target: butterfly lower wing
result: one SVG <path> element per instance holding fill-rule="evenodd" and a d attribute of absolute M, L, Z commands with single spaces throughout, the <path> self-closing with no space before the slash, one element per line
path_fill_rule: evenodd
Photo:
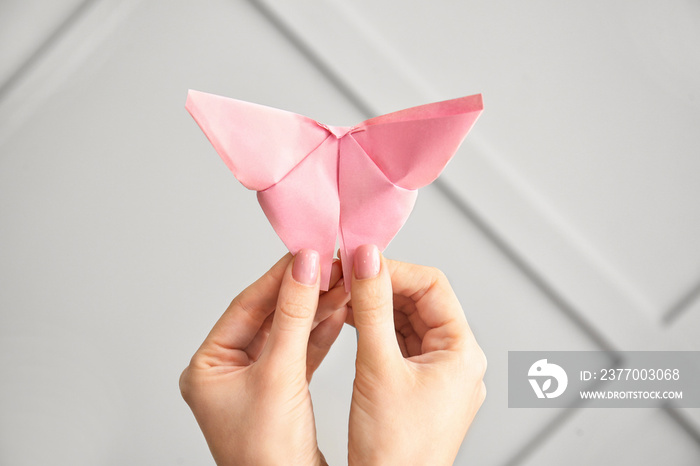
<path fill-rule="evenodd" d="M 330 275 L 339 223 L 339 199 L 337 179 L 338 167 L 338 141 L 335 136 L 330 135 L 326 140 L 279 182 L 268 189 L 258 192 L 258 201 L 276 232 L 293 255 L 303 248 L 310 248 L 318 251 L 321 259 L 321 289 L 328 290 Z"/>
<path fill-rule="evenodd" d="M 355 250 L 363 244 L 376 244 L 380 250 L 384 250 L 406 221 L 414 205 L 417 193 L 397 186 L 388 179 L 353 138 L 346 136 L 340 140 L 341 155 L 339 163 L 340 227 L 341 254 L 346 290 L 350 290 L 353 262 Z"/>

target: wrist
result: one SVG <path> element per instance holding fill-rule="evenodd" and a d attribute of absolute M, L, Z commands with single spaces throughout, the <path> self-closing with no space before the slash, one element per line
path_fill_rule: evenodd
<path fill-rule="evenodd" d="M 419 451 L 399 448 L 392 451 L 385 449 L 375 449 L 371 451 L 355 452 L 350 450 L 348 456 L 348 466 L 381 466 L 396 465 L 417 464 L 444 465 L 448 466 L 453 464 L 455 454 L 451 459 L 442 452 L 435 451 L 429 448 Z"/>
<path fill-rule="evenodd" d="M 228 448 L 220 450 L 209 448 L 217 466 L 241 466 L 265 464 L 268 465 L 283 465 L 294 464 L 314 466 L 329 466 L 323 455 L 318 448 L 314 454 L 298 454 L 294 455 L 286 454 L 280 448 L 261 448 L 257 447 L 252 451 L 241 448 Z"/>

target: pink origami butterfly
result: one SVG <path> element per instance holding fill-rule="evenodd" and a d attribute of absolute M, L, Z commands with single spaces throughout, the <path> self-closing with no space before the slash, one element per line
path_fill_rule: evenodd
<path fill-rule="evenodd" d="M 337 237 L 339 241 L 344 277 L 351 277 L 354 252 L 359 245 L 373 243 L 383 250 L 406 221 L 414 205 L 418 189 L 434 181 L 454 154 L 483 109 L 481 94 L 411 108 L 370 119 L 352 127 L 329 126 L 295 113 L 215 95 L 189 90 L 186 107 L 228 167 L 246 188 L 257 191 L 258 200 L 275 231 L 293 254 L 304 248 L 317 249 L 321 258 L 321 288 L 327 291 Z M 349 290 L 351 280 L 347 279 L 344 286 Z"/>

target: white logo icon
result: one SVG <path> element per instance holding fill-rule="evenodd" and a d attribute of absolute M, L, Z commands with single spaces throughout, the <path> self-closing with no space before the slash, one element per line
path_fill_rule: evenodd
<path fill-rule="evenodd" d="M 547 362 L 547 359 L 542 359 L 535 362 L 528 371 L 529 381 L 534 391 L 538 398 L 555 398 L 561 395 L 566 389 L 568 382 L 568 378 L 566 373 L 563 368 L 558 365 Z M 555 390 L 548 392 L 552 384 L 552 378 L 557 382 Z M 538 383 L 541 378 L 542 384 Z"/>

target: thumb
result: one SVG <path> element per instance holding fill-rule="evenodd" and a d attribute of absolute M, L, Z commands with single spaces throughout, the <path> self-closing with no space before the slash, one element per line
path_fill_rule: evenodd
<path fill-rule="evenodd" d="M 279 363 L 280 367 L 288 367 L 297 365 L 305 376 L 306 353 L 310 334 L 319 299 L 319 253 L 309 249 L 303 249 L 297 253 L 285 272 L 280 288 L 276 307 L 267 343 L 261 357 L 266 359 L 275 364 Z"/>
<path fill-rule="evenodd" d="M 393 295 L 390 275 L 377 246 L 369 244 L 358 247 L 355 252 L 351 294 L 352 308 L 355 326 L 358 333 L 358 347 L 357 360 L 380 364 L 391 358 L 402 356 L 396 338 L 393 311 Z"/>

